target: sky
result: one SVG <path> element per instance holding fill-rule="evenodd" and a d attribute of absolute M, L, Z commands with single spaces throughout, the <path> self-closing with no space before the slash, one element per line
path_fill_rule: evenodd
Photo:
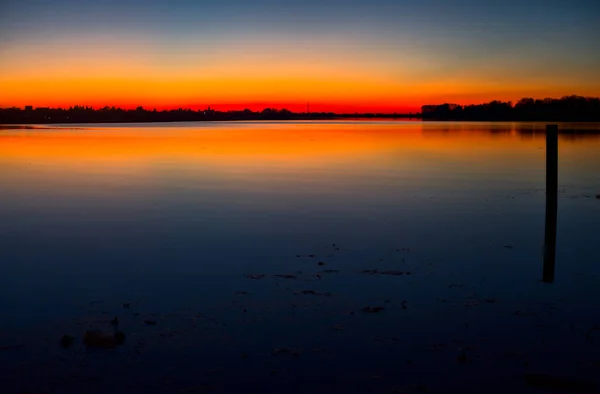
<path fill-rule="evenodd" d="M 260 109 L 270 107 L 303 111 L 309 101 L 311 111 L 359 112 L 364 111 L 393 112 L 418 111 L 421 105 L 448 102 L 463 104 L 528 97 L 542 98 L 569 95 L 600 96 L 600 0 L 419 0 L 117 0 L 0 0 L 0 107 L 32 105 L 58 107 L 76 105 L 166 108 Z"/>

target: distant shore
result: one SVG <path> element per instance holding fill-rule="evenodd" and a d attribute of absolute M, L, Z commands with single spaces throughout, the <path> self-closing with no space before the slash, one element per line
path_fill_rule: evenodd
<path fill-rule="evenodd" d="M 147 123 L 170 122 L 227 121 L 278 121 L 354 119 L 419 119 L 431 121 L 488 121 L 511 122 L 523 121 L 544 122 L 600 122 L 600 98 L 571 95 L 557 99 L 549 98 L 541 99 L 523 98 L 515 104 L 496 100 L 482 104 L 463 105 L 448 103 L 437 105 L 423 105 L 419 113 L 363 113 L 339 114 L 332 112 L 295 112 L 285 109 L 266 108 L 260 111 L 254 111 L 247 109 L 236 111 L 219 111 L 209 108 L 202 110 L 182 109 L 165 110 L 147 109 L 140 106 L 135 109 L 125 109 L 113 107 L 96 108 L 85 106 L 77 106 L 66 109 L 28 106 L 24 108 L 0 108 L 0 124 L 59 124 L 82 123 Z"/>
<path fill-rule="evenodd" d="M 76 107 L 68 109 L 32 108 L 24 109 L 14 108 L 0 109 L 0 124 L 62 124 L 95 123 L 150 123 L 183 122 L 228 121 L 288 121 L 311 120 L 360 119 L 420 119 L 420 114 L 396 114 L 376 113 L 348 114 L 324 113 L 295 113 L 285 110 L 274 110 L 268 109 L 260 112 L 244 111 L 235 111 L 221 112 L 208 109 L 203 111 L 181 110 L 160 111 L 140 109 L 132 110 L 112 109 L 102 109 L 96 110 L 89 107 Z"/>

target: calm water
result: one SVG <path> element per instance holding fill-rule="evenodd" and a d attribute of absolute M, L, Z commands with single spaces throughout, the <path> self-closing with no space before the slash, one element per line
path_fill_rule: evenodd
<path fill-rule="evenodd" d="M 535 372 L 599 384 L 600 360 L 600 247 L 600 124 L 560 125 L 561 129 L 577 129 L 559 138 L 559 200 L 556 279 L 553 284 L 541 284 L 545 197 L 545 137 L 543 124 L 497 123 L 310 122 L 264 122 L 131 125 L 75 125 L 28 129 L 0 128 L 0 383 L 11 391 L 40 388 L 48 392 L 234 392 L 271 389 L 275 392 L 391 392 L 422 384 L 434 392 L 452 390 L 498 392 L 526 390 L 523 375 Z M 112 330 L 108 322 L 117 315 L 126 342 L 114 350 L 86 349 L 81 342 L 86 329 Z M 75 343 L 66 351 L 58 345 L 63 333 L 75 336 Z M 377 314 L 361 311 L 368 305 L 386 308 Z M 381 271 L 403 271 L 404 275 L 381 275 Z M 295 279 L 280 278 L 276 274 L 295 275 Z M 244 275 L 266 275 L 254 280 Z"/>

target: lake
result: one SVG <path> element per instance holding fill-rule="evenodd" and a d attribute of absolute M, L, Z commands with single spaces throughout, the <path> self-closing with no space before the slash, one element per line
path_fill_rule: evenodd
<path fill-rule="evenodd" d="M 129 392 L 283 392 L 287 393 L 374 392 L 534 392 L 549 381 L 573 389 L 591 389 L 600 383 L 600 247 L 600 124 L 559 124 L 559 171 L 559 199 L 555 282 L 541 283 L 545 209 L 545 124 L 539 123 L 352 121 L 251 122 L 25 126 L 18 128 L 0 125 L 0 385 L 10 392 L 112 393 Z M 110 333 L 119 328 L 126 340 L 112 349 L 95 348 L 82 342 L 88 329 Z M 62 336 L 73 336 L 73 344 L 61 347 Z"/>

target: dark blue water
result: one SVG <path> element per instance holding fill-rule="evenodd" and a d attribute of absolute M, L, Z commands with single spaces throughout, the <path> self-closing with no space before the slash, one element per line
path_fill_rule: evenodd
<path fill-rule="evenodd" d="M 76 129 L 0 129 L 0 383 L 11 392 L 40 389 L 44 392 L 263 392 L 411 392 L 424 387 L 431 391 L 497 392 L 534 390 L 526 385 L 526 374 L 539 373 L 598 385 L 600 322 L 597 314 L 600 298 L 600 237 L 600 142 L 598 125 L 560 125 L 561 129 L 586 129 L 560 136 L 559 195 L 556 277 L 553 284 L 541 283 L 545 198 L 545 144 L 543 124 L 352 122 L 249 123 L 91 126 L 78 125 Z M 127 340 L 115 349 L 92 349 L 81 343 L 86 329 L 112 333 L 110 322 L 116 315 Z M 65 333 L 76 338 L 72 346 L 63 350 L 58 342 Z M 368 306 L 385 308 L 376 314 L 362 311 Z M 295 275 L 289 279 L 273 275 Z"/>

